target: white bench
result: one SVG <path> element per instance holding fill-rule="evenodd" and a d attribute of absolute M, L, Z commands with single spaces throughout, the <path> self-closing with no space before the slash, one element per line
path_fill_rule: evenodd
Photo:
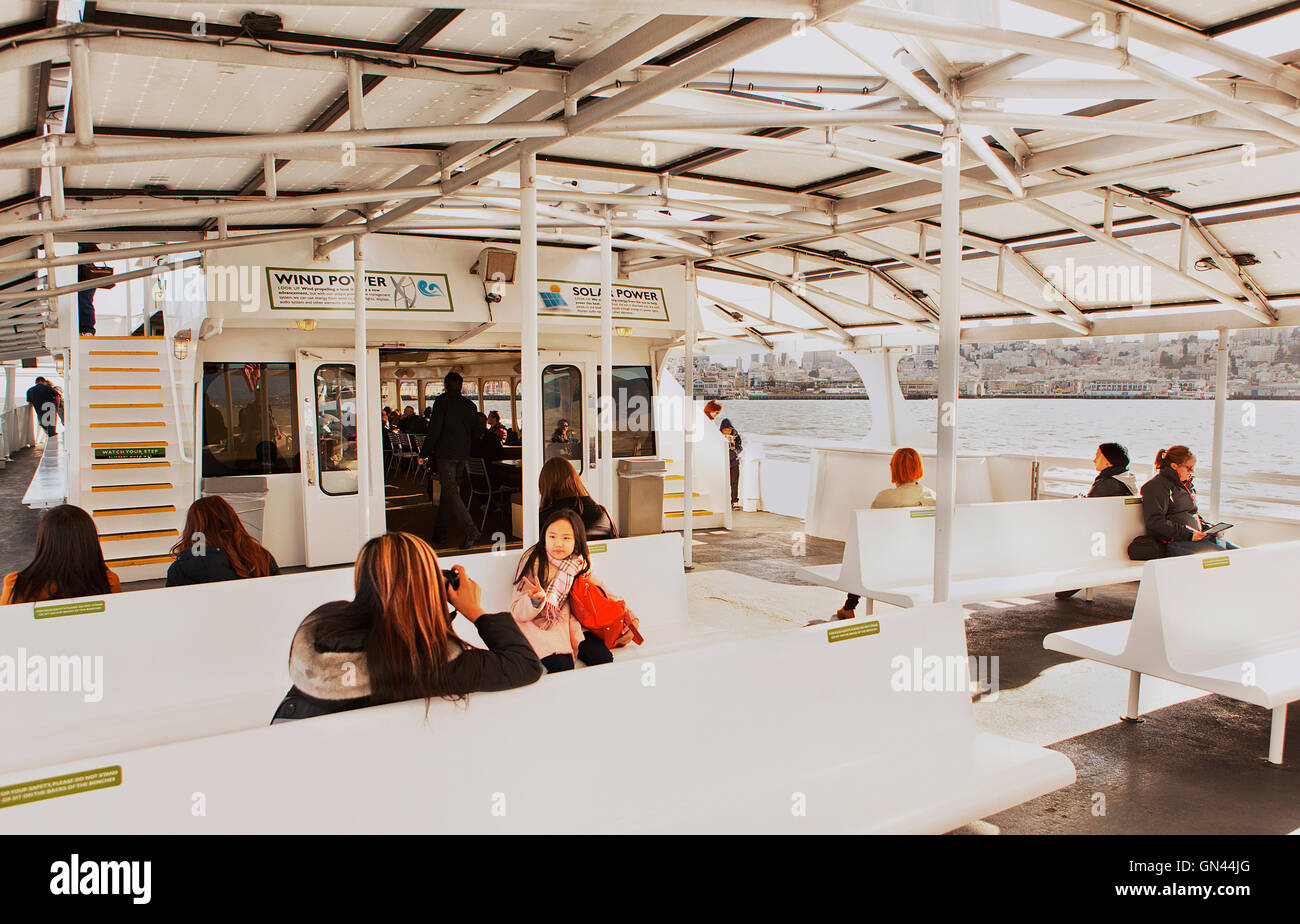
<path fill-rule="evenodd" d="M 94 703 L 73 692 L 0 692 L 0 739 L 10 745 L 0 749 L 0 771 L 265 726 L 290 684 L 287 666 L 291 637 L 303 618 L 320 603 L 353 597 L 353 568 L 347 567 L 211 585 L 144 590 L 98 598 L 0 607 L 0 656 L 102 656 L 103 697 Z M 641 618 L 648 652 L 704 641 L 713 631 L 688 621 L 680 535 L 659 535 L 592 543 L 593 571 Z M 487 612 L 508 610 L 518 550 L 441 559 L 444 568 L 460 563 L 483 588 L 483 604 Z M 104 602 L 103 611 L 39 619 L 32 618 L 47 607 Z M 471 623 L 458 616 L 454 628 L 465 641 L 482 644 Z M 619 650 L 615 658 L 638 657 L 639 653 Z"/>
<path fill-rule="evenodd" d="M 28 488 L 25 493 L 22 502 L 26 506 L 33 509 L 44 509 L 58 506 L 66 502 L 68 476 L 64 451 L 64 431 L 60 429 L 54 437 L 47 437 L 41 457 Z"/>
<path fill-rule="evenodd" d="M 1157 560 L 1146 563 L 1131 621 L 1123 621 L 1050 634 L 1044 641 L 1045 648 L 1129 670 L 1130 682 L 1126 719 L 1139 716 L 1140 677 L 1146 674 L 1272 709 L 1269 761 L 1282 763 L 1287 704 L 1300 699 L 1300 611 L 1297 607 L 1295 579 L 1300 570 L 1300 541 L 1264 547 Z"/>
<path fill-rule="evenodd" d="M 954 508 L 950 602 L 972 602 L 1139 580 L 1142 564 L 1127 559 L 1127 544 L 1145 530 L 1139 497 L 1122 498 L 1086 498 L 963 505 Z M 807 580 L 864 597 L 869 615 L 875 600 L 907 608 L 933 600 L 934 507 L 856 510 L 841 564 L 802 568 L 800 572 Z"/>
<path fill-rule="evenodd" d="M 717 831 L 787 833 L 846 832 L 942 833 L 1074 782 L 1074 767 L 1063 754 L 978 731 L 974 723 L 961 610 L 947 605 L 703 646 L 618 661 L 602 668 L 546 676 L 531 687 L 470 697 L 466 707 L 442 701 L 400 703 L 0 775 L 0 806 L 19 786 L 70 774 L 121 773 L 119 785 L 0 808 L 0 832 L 267 833 L 474 832 L 508 833 Z M 895 688 L 891 678 L 918 651 L 954 666 L 947 689 L 911 692 Z"/>

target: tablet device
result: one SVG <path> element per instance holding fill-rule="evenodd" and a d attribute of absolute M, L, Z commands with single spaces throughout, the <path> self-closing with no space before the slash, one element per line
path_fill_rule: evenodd
<path fill-rule="evenodd" d="M 1233 524 L 1221 522 L 1209 527 L 1203 531 L 1206 538 L 1212 537 L 1221 533 L 1232 527 Z"/>

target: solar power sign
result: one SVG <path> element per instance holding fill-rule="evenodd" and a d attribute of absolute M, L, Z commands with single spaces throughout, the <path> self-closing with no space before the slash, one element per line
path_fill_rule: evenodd
<path fill-rule="evenodd" d="M 538 279 L 539 314 L 551 316 L 599 318 L 601 314 L 601 284 L 548 279 Z M 662 288 L 630 285 L 620 283 L 614 285 L 612 293 L 613 319 L 620 320 L 668 322 L 667 309 Z"/>

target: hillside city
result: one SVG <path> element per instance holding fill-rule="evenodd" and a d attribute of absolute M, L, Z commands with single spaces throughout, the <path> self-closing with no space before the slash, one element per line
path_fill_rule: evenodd
<path fill-rule="evenodd" d="M 961 346 L 960 394 L 965 397 L 1032 397 L 1205 398 L 1213 395 L 1216 372 L 1216 340 L 1190 335 L 1168 337 L 1152 333 L 1140 339 L 1114 337 L 965 344 Z M 696 356 L 696 394 L 727 398 L 853 397 L 866 395 L 857 371 L 833 351 L 811 351 L 800 354 L 770 352 L 738 356 Z M 1300 398 L 1300 328 L 1236 331 L 1229 335 L 1229 396 L 1233 398 L 1278 399 Z M 935 398 L 938 369 L 937 346 L 922 345 L 899 362 L 898 373 L 903 394 L 910 398 Z M 685 361 L 678 356 L 669 366 L 681 381 Z"/>

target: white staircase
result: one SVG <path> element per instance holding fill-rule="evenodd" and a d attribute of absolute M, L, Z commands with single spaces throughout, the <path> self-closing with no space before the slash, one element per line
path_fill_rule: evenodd
<path fill-rule="evenodd" d="M 666 472 L 664 494 L 663 531 L 679 531 L 684 529 L 684 465 L 680 458 L 665 458 Z M 717 498 L 710 490 L 701 490 L 700 479 L 696 478 L 695 488 L 692 492 L 692 529 L 720 528 L 727 525 L 724 508 L 729 508 L 729 497 Z"/>
<path fill-rule="evenodd" d="M 176 420 L 188 417 L 175 411 L 176 389 L 167 355 L 168 341 L 162 337 L 128 337 L 81 336 L 77 348 L 79 505 L 91 513 L 99 531 L 104 558 L 124 583 L 162 577 L 173 558 L 170 550 L 177 540 L 193 493 L 193 463 L 183 460 L 180 448 L 189 435 L 178 431 Z"/>

